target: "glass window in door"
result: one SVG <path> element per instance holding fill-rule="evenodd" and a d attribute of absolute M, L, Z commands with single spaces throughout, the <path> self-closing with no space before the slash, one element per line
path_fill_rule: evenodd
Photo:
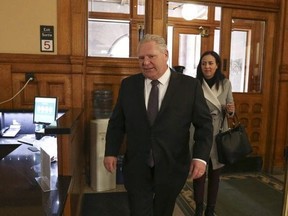
<path fill-rule="evenodd" d="M 238 19 L 233 19 L 232 24 L 231 40 L 230 59 L 230 67 L 229 78 L 232 83 L 232 92 L 252 92 L 257 93 L 261 92 L 262 84 L 261 85 L 263 66 L 263 58 L 265 27 L 265 21 L 250 20 Z"/>
<path fill-rule="evenodd" d="M 192 34 L 180 34 L 179 37 L 179 57 L 178 59 L 179 65 L 185 66 L 183 73 L 184 74 L 194 77 L 196 77 L 197 70 L 197 66 L 199 62 L 200 58 L 201 50 L 201 37 L 198 33 L 198 35 Z"/>

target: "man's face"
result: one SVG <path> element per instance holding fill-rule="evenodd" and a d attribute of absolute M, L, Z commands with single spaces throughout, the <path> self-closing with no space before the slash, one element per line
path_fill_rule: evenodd
<path fill-rule="evenodd" d="M 153 80 L 158 79 L 164 74 L 167 69 L 168 52 L 166 50 L 164 53 L 159 50 L 161 49 L 159 49 L 154 41 L 150 41 L 143 44 L 139 47 L 138 53 L 139 65 L 142 72 L 145 77 L 150 79 Z"/>

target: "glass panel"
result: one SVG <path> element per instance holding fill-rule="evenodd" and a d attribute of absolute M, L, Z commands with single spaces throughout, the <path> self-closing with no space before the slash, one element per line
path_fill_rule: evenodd
<path fill-rule="evenodd" d="M 243 31 L 234 31 L 232 33 L 231 40 L 231 44 L 230 65 L 230 71 L 229 78 L 232 84 L 232 91 L 235 92 L 247 92 L 247 79 L 245 79 L 246 75 L 245 64 L 247 49 L 246 44 L 247 46 L 247 36 L 248 36 L 247 32 Z"/>
<path fill-rule="evenodd" d="M 215 21 L 221 21 L 221 7 L 215 7 L 215 18 L 214 16 Z"/>
<path fill-rule="evenodd" d="M 231 40 L 230 63 L 230 67 L 229 78 L 232 83 L 232 87 L 234 92 L 261 92 L 262 84 L 263 58 L 263 54 L 265 37 L 265 21 L 261 21 L 238 19 L 233 19 L 232 24 Z"/>
<path fill-rule="evenodd" d="M 145 0 L 138 0 L 137 14 L 140 15 L 144 15 L 145 13 Z"/>
<path fill-rule="evenodd" d="M 121 57 L 129 57 L 129 22 L 120 21 L 114 20 L 111 22 L 107 20 L 94 20 L 90 19 L 88 23 L 88 56 Z"/>
<path fill-rule="evenodd" d="M 173 26 L 168 26 L 167 31 L 167 47 L 169 55 L 168 64 L 171 68 L 172 67 L 173 47 L 172 49 L 173 45 Z"/>
<path fill-rule="evenodd" d="M 94 12 L 101 12 L 112 13 L 116 13 L 129 14 L 130 12 L 130 1 L 128 0 L 108 0 L 110 1 L 104 0 L 89 0 L 88 3 L 88 10 Z"/>
<path fill-rule="evenodd" d="M 216 29 L 214 31 L 214 45 L 213 50 L 219 54 L 220 54 L 220 30 Z"/>
<path fill-rule="evenodd" d="M 185 66 L 183 73 L 184 74 L 194 77 L 196 77 L 197 65 L 200 59 L 201 47 L 201 37 L 200 35 L 188 34 L 179 34 L 179 57 L 178 61 L 180 66 Z"/>
<path fill-rule="evenodd" d="M 208 19 L 208 6 L 201 5 L 197 4 L 189 4 L 177 2 L 168 2 L 168 17 L 183 18 L 187 20 L 191 20 L 195 19 L 206 20 Z"/>

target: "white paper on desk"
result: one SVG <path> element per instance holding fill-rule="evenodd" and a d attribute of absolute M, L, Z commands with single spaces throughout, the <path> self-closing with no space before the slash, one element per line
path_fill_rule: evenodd
<path fill-rule="evenodd" d="M 51 164 L 50 160 L 50 156 L 44 149 L 40 148 L 41 164 L 41 169 L 40 176 L 35 178 L 38 183 L 43 191 L 45 192 L 53 190 L 51 186 L 51 181 L 50 164 Z"/>
<path fill-rule="evenodd" d="M 40 140 L 39 141 L 39 146 L 46 151 L 47 154 L 49 154 L 51 159 L 53 159 L 53 161 L 57 160 L 57 139 L 58 138 L 49 136 L 45 136 Z"/>
<path fill-rule="evenodd" d="M 40 149 L 41 159 L 41 175 L 42 179 L 46 179 L 47 181 L 47 186 L 50 188 L 51 169 L 51 162 L 50 155 L 42 148 Z"/>

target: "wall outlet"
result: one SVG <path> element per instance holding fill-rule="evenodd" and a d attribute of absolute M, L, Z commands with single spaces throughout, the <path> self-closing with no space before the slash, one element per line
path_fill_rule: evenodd
<path fill-rule="evenodd" d="M 25 75 L 25 79 L 26 83 L 30 78 L 30 81 L 34 81 L 35 79 L 34 73 L 26 73 Z"/>

